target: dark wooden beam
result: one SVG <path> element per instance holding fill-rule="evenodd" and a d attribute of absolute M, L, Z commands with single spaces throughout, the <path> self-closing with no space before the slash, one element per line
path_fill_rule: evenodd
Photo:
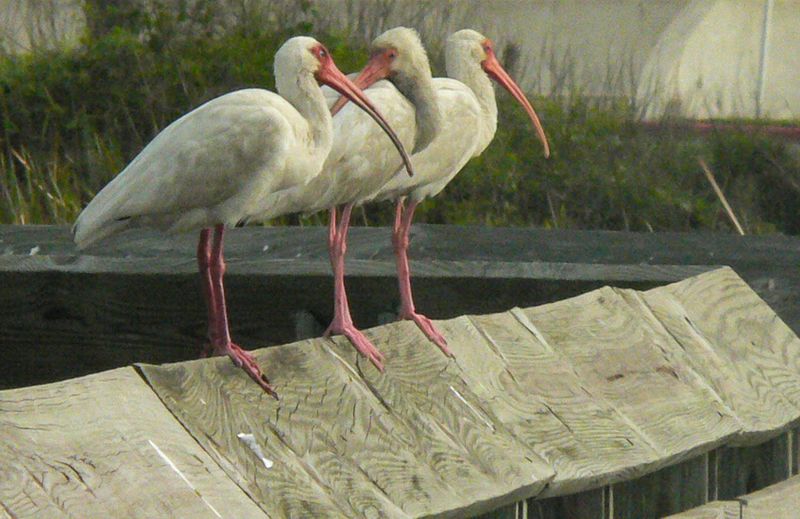
<path fill-rule="evenodd" d="M 9 375 L 0 380 L 0 387 L 13 387 L 57 380 L 138 362 L 156 363 L 189 359 L 197 356 L 203 341 L 205 315 L 194 263 L 195 235 L 170 236 L 139 230 L 117 236 L 85 252 L 76 251 L 66 226 L 0 226 L 0 340 Z M 662 234 L 418 225 L 412 231 L 411 256 L 417 307 L 433 319 L 502 311 L 514 306 L 533 306 L 566 298 L 606 285 L 644 289 L 683 279 L 724 264 L 731 265 L 797 333 L 800 329 L 800 239 L 782 236 L 740 236 L 711 234 Z M 234 338 L 245 347 L 252 348 L 318 335 L 330 319 L 332 294 L 324 227 L 234 229 L 226 239 L 227 285 Z M 357 325 L 368 328 L 392 319 L 398 303 L 391 246 L 387 228 L 353 228 L 348 251 L 348 288 Z"/>

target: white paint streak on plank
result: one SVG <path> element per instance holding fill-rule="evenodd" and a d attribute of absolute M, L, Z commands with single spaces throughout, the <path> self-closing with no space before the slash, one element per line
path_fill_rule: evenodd
<path fill-rule="evenodd" d="M 222 517 L 219 513 L 202 495 L 192 484 L 171 460 L 153 441 L 148 439 L 149 443 L 163 460 L 172 468 L 174 472 L 178 474 L 183 480 L 192 490 L 206 505 L 216 516 L 222 519 Z"/>

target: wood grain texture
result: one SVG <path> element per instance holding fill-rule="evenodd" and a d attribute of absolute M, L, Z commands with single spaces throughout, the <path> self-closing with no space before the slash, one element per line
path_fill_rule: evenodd
<path fill-rule="evenodd" d="M 384 376 L 355 356 L 352 347 L 342 341 L 317 340 L 258 351 L 258 360 L 283 398 L 277 403 L 267 400 L 244 376 L 231 379 L 229 362 L 195 362 L 163 367 L 143 366 L 143 371 L 156 391 L 201 444 L 210 444 L 237 472 L 230 476 L 248 481 L 242 485 L 258 498 L 273 500 L 270 516 L 298 517 L 290 506 L 299 500 L 310 504 L 327 495 L 329 503 L 346 497 L 347 503 L 336 503 L 345 516 L 458 517 L 494 509 L 498 504 L 513 503 L 519 496 L 536 495 L 553 475 L 551 468 L 491 421 L 460 375 L 460 368 L 420 338 L 415 325 L 406 322 L 382 327 L 373 339 L 390 360 Z M 264 452 L 276 464 L 266 471 L 240 446 L 235 434 L 255 424 L 262 424 Z M 304 476 L 313 481 L 314 496 L 294 496 L 280 508 L 275 501 Z M 275 468 L 281 466 L 292 473 L 277 475 Z M 304 460 L 302 464 L 291 463 L 293 456 Z"/>
<path fill-rule="evenodd" d="M 641 297 L 667 331 L 687 354 L 688 363 L 706 380 L 729 409 L 733 410 L 743 426 L 737 442 L 744 445 L 762 442 L 789 427 L 800 418 L 800 340 L 735 272 L 728 268 L 643 293 Z"/>
<path fill-rule="evenodd" d="M 548 518 L 566 514 L 577 517 L 633 517 L 669 513 L 717 494 L 721 499 L 774 482 L 792 471 L 789 428 L 797 424 L 790 411 L 795 399 L 800 341 L 741 280 L 726 269 L 645 293 L 607 287 L 558 303 L 488 315 L 474 315 L 436 322 L 457 358 L 447 359 L 411 322 L 393 323 L 365 331 L 387 358 L 385 374 L 379 373 L 343 339 L 314 339 L 255 351 L 258 362 L 283 398 L 276 403 L 225 358 L 138 367 L 149 386 L 130 369 L 99 375 L 95 386 L 80 378 L 80 390 L 57 399 L 54 385 L 0 393 L 16 396 L 19 413 L 0 412 L 0 424 L 14 442 L 1 443 L 0 458 L 40 464 L 52 438 L 19 453 L 28 428 L 49 431 L 51 415 L 40 413 L 41 406 L 75 409 L 93 401 L 101 435 L 114 424 L 139 423 L 170 460 L 187 459 L 187 478 L 209 463 L 207 479 L 221 478 L 262 517 L 467 517 L 485 514 L 502 517 L 534 512 Z M 32 469 L 2 488 L 0 503 L 55 516 L 68 515 L 71 495 L 85 491 L 80 485 L 61 476 L 32 478 L 27 492 L 16 491 Z M 739 413 L 750 406 L 776 407 L 764 426 L 754 424 L 760 439 L 768 429 L 775 440 L 756 447 L 722 446 L 754 434 Z M 151 483 L 186 506 L 207 506 L 197 495 L 155 477 Z M 100 454 L 138 468 L 145 462 L 106 440 Z M 159 427 L 163 416 L 179 434 L 175 445 L 162 441 Z M 165 501 L 131 502 L 164 516 Z M 58 417 L 77 431 L 82 415 L 75 411 Z M 119 462 L 91 460 L 92 465 L 117 474 Z M 686 315 L 694 325 L 688 340 L 677 327 Z M 132 293 L 124 305 L 146 305 L 142 293 Z M 127 390 L 132 377 L 147 397 Z M 81 474 L 84 483 L 95 493 L 102 487 Z M 102 302 L 85 302 L 95 312 L 102 312 Z M 712 369 L 728 375 L 732 382 L 713 377 Z M 54 500 L 46 496 L 63 486 L 63 492 Z M 93 434 L 79 440 L 97 444 Z M 714 453 L 714 478 L 708 468 Z M 186 449 L 200 451 L 196 461 Z M 141 433 L 127 433 L 135 443 Z M 194 486 L 206 498 L 206 487 Z"/>
<path fill-rule="evenodd" d="M 0 510 L 8 517 L 121 517 L 183 517 L 216 518 L 226 516 L 257 518 L 266 516 L 246 494 L 232 482 L 184 430 L 133 368 L 122 368 L 88 377 L 38 387 L 0 392 Z"/>
<path fill-rule="evenodd" d="M 668 517 L 672 519 L 738 519 L 742 517 L 746 519 L 797 519 L 800 508 L 800 477 L 796 476 L 758 491 L 741 496 L 742 504 L 736 501 L 715 501 L 694 509 Z"/>
<path fill-rule="evenodd" d="M 652 469 L 679 461 L 700 451 L 712 448 L 739 431 L 737 419 L 675 350 L 672 339 L 643 318 L 638 308 L 630 304 L 619 290 L 605 288 L 565 301 L 520 311 L 550 348 L 572 364 L 581 381 L 594 397 L 604 400 L 638 433 L 638 437 L 657 452 L 659 460 Z"/>
<path fill-rule="evenodd" d="M 576 372 L 571 362 L 554 351 L 528 327 L 526 318 L 516 311 L 484 316 L 470 316 L 462 330 L 474 327 L 473 340 L 459 340 L 454 343 L 456 361 L 469 374 L 479 374 L 481 378 L 469 383 L 486 408 L 515 435 L 550 463 L 557 473 L 542 496 L 572 493 L 596 486 L 599 480 L 610 482 L 634 477 L 644 467 L 658 460 L 660 455 L 606 400 L 596 397 L 592 390 Z M 460 330 L 448 330 L 447 338 L 452 338 Z"/>

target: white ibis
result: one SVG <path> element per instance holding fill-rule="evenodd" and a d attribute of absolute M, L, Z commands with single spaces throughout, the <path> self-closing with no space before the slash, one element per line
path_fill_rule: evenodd
<path fill-rule="evenodd" d="M 372 117 L 389 136 L 410 168 L 408 158 L 400 141 L 364 94 L 338 70 L 326 48 L 313 38 L 295 37 L 284 43 L 274 56 L 274 71 L 279 95 L 263 89 L 247 89 L 233 92 L 209 101 L 175 121 L 157 135 L 123 171 L 99 192 L 79 216 L 73 228 L 74 238 L 80 249 L 128 227 L 146 226 L 174 232 L 200 229 L 197 258 L 207 305 L 211 348 L 214 354 L 227 355 L 267 392 L 276 397 L 276 393 L 250 353 L 231 342 L 222 279 L 224 274 L 223 237 L 225 227 L 255 218 L 264 218 L 282 213 L 302 211 L 303 207 L 285 207 L 284 199 L 295 190 L 302 190 L 319 172 L 333 142 L 332 118 L 318 83 L 325 83 L 344 95 Z"/>
<path fill-rule="evenodd" d="M 334 277 L 334 317 L 325 335 L 345 335 L 360 353 L 366 356 L 379 370 L 383 370 L 383 356 L 362 332 L 355 327 L 351 316 L 344 283 L 344 259 L 348 229 L 352 209 L 373 194 L 394 175 L 403 169 L 403 164 L 391 141 L 375 128 L 360 110 L 348 105 L 333 117 L 334 143 L 320 174 L 310 182 L 305 190 L 296 192 L 303 200 L 289 200 L 289 205 L 304 206 L 307 213 L 330 209 L 328 245 Z M 397 90 L 388 82 L 379 83 L 372 87 L 367 95 L 374 104 L 384 107 L 389 113 L 382 112 L 385 118 L 404 123 L 402 127 L 394 129 L 405 146 L 417 150 L 424 148 L 432 139 L 439 125 L 439 113 L 426 114 L 422 111 L 415 112 L 413 104 L 405 99 L 433 98 L 433 90 L 430 84 L 431 73 L 427 56 L 415 30 L 399 27 L 385 32 L 373 41 L 371 47 L 374 56 L 379 56 L 395 83 L 400 85 L 406 97 L 401 95 L 397 101 Z M 337 94 L 328 97 L 330 105 L 338 98 Z M 417 80 L 420 76 L 429 78 L 427 83 Z M 337 206 L 343 207 L 337 217 Z M 323 88 L 327 97 L 329 91 Z"/>
<path fill-rule="evenodd" d="M 421 118 L 440 119 L 429 144 L 411 156 L 416 169 L 413 178 L 403 175 L 395 175 L 366 200 L 396 200 L 396 205 L 392 241 L 396 257 L 399 287 L 401 298 L 399 318 L 413 320 L 429 339 L 439 346 L 445 354 L 450 354 L 445 338 L 437 331 L 430 320 L 416 311 L 412 294 L 408 259 L 409 231 L 415 209 L 421 201 L 439 193 L 472 157 L 480 155 L 493 139 L 497 126 L 497 107 L 490 77 L 507 89 L 525 108 L 543 144 L 545 157 L 549 156 L 549 146 L 539 118 L 521 90 L 502 67 L 496 57 L 491 40 L 473 30 L 461 30 L 450 36 L 446 44 L 446 65 L 449 78 L 434 78 L 421 75 L 415 78 L 418 83 L 414 88 L 427 90 L 429 82 L 435 95 L 425 96 L 407 96 L 407 100 L 401 95 L 414 89 L 398 81 L 391 67 L 387 52 L 373 54 L 368 64 L 353 82 L 366 89 L 374 82 L 386 77 L 397 86 L 389 99 L 376 104 L 383 110 L 386 102 L 401 105 L 409 101 L 414 105 L 417 128 Z M 407 114 L 405 120 L 392 119 L 394 112 L 389 112 L 388 121 L 402 133 L 410 126 L 414 126 L 415 120 Z M 339 103 L 345 104 L 347 99 L 339 99 Z M 406 197 L 410 203 L 405 206 Z"/>

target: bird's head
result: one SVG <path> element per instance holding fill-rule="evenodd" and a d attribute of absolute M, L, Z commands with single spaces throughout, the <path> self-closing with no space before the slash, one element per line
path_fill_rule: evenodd
<path fill-rule="evenodd" d="M 522 91 L 502 66 L 496 56 L 492 40 L 472 29 L 464 29 L 453 33 L 446 42 L 446 58 L 448 73 L 451 77 L 456 77 L 478 73 L 480 69 L 487 75 L 502 86 L 524 107 L 530 118 L 543 145 L 545 158 L 550 156 L 549 144 L 538 116 Z"/>
<path fill-rule="evenodd" d="M 360 88 L 365 89 L 381 79 L 390 79 L 404 95 L 408 95 L 408 89 L 412 88 L 419 78 L 431 76 L 430 65 L 425 49 L 416 30 L 405 27 L 397 27 L 386 31 L 373 40 L 371 47 L 371 55 L 369 61 L 354 82 Z M 341 99 L 330 109 L 334 115 L 345 104 L 346 100 Z"/>
<path fill-rule="evenodd" d="M 313 37 L 299 36 L 288 39 L 278 50 L 274 56 L 274 71 L 276 78 L 283 77 L 295 77 L 301 74 L 310 74 L 315 76 L 327 63 L 332 63 L 329 54 L 323 45 Z"/>
<path fill-rule="evenodd" d="M 298 77 L 305 75 L 312 75 L 318 83 L 328 85 L 367 113 L 384 131 L 391 139 L 403 159 L 404 163 L 409 175 L 413 175 L 413 169 L 408 155 L 401 142 L 384 118 L 361 90 L 338 69 L 329 52 L 322 44 L 313 38 L 300 36 L 292 38 L 286 41 L 276 53 L 274 59 L 275 78 L 279 93 L 283 95 L 298 95 Z"/>

